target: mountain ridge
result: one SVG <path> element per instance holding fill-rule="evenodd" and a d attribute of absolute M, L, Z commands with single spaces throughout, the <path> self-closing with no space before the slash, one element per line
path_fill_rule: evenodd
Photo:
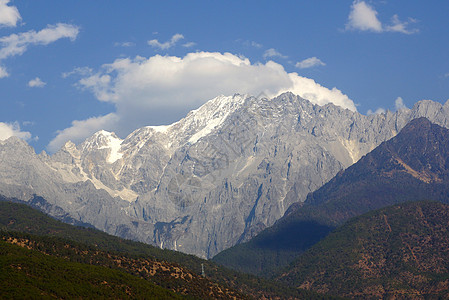
<path fill-rule="evenodd" d="M 85 147 L 89 139 L 77 146 L 69 142 L 58 152 L 50 156 L 45 154 L 35 155 L 32 150 L 23 155 L 25 161 L 19 163 L 24 173 L 11 164 L 17 161 L 17 148 L 24 147 L 13 143 L 0 142 L 0 193 L 27 201 L 35 194 L 44 198 L 52 205 L 56 205 L 74 218 L 110 233 L 156 245 L 210 258 L 224 249 L 248 240 L 280 218 L 292 203 L 305 200 L 308 193 L 318 188 L 340 171 L 352 164 L 379 144 L 395 135 L 411 119 L 424 114 L 430 116 L 441 125 L 448 126 L 449 108 L 434 102 L 422 102 L 409 109 L 377 115 L 366 116 L 329 104 L 320 107 L 289 92 L 272 99 L 244 95 L 222 96 L 212 100 L 174 124 L 162 127 L 147 126 L 136 130 L 119 143 L 112 133 L 102 133 L 104 140 L 99 142 L 96 147 Z M 40 179 L 41 174 L 46 180 Z"/>
<path fill-rule="evenodd" d="M 277 221 L 274 226 L 268 228 L 246 244 L 237 245 L 215 256 L 214 261 L 235 269 L 252 273 L 271 275 L 277 267 L 287 264 L 348 219 L 373 210 L 405 201 L 432 200 L 449 203 L 449 130 L 431 122 L 424 117 L 413 120 L 396 136 L 380 145 L 363 157 L 355 164 L 340 172 L 332 179 L 317 190 L 309 194 L 304 203 L 293 204 L 282 218 Z"/>

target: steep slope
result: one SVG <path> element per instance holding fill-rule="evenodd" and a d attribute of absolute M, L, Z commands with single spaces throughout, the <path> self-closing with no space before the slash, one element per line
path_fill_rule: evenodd
<path fill-rule="evenodd" d="M 0 287 L 0 296 L 5 299 L 20 299 L 49 298 L 71 299 L 75 298 L 84 299 L 142 299 L 146 298 L 161 299 L 185 299 L 182 296 L 137 277 L 118 270 L 74 262 L 70 262 L 64 259 L 46 255 L 37 251 L 17 246 L 0 240 L 0 279 L 2 283 Z"/>
<path fill-rule="evenodd" d="M 302 255 L 278 277 L 279 281 L 298 287 L 353 298 L 374 299 L 389 298 L 414 299 L 447 298 L 449 293 L 449 205 L 435 202 L 409 202 L 368 213 L 350 220 Z"/>
<path fill-rule="evenodd" d="M 287 298 L 329 299 L 333 298 L 311 292 L 292 288 L 281 284 L 229 270 L 219 266 L 210 261 L 204 260 L 197 257 L 165 249 L 161 249 L 145 244 L 122 239 L 91 228 L 77 227 L 63 223 L 23 204 L 10 202 L 12 200 L 0 196 L 0 239 L 26 248 L 38 250 L 43 253 L 57 257 L 63 257 L 71 261 L 103 266 L 124 271 L 132 275 L 141 277 L 158 285 L 178 292 L 184 295 L 188 295 L 203 299 L 208 297 L 223 298 L 243 297 L 272 299 Z M 206 277 L 200 276 L 203 265 Z"/>
<path fill-rule="evenodd" d="M 172 263 L 161 261 L 157 261 L 143 257 L 134 257 L 128 254 L 101 251 L 96 247 L 91 247 L 68 240 L 59 238 L 49 237 L 41 237 L 15 232 L 10 232 L 6 233 L 0 232 L 0 242 L 4 242 L 15 245 L 56 258 L 63 258 L 60 269 L 64 269 L 64 265 L 70 265 L 68 262 L 79 264 L 79 268 L 83 268 L 88 269 L 92 266 L 98 266 L 104 268 L 105 273 L 114 273 L 118 270 L 126 273 L 135 277 L 134 280 L 145 279 L 148 283 L 149 287 L 157 286 L 180 295 L 183 295 L 198 299 L 247 299 L 248 297 L 210 280 L 181 266 Z M 31 267 L 35 273 L 29 277 L 34 277 L 39 273 L 40 268 L 43 273 L 48 271 L 44 260 L 43 262 Z M 111 284 L 125 287 L 131 276 L 123 278 L 123 282 L 117 280 Z M 69 281 L 75 278 L 71 278 L 64 283 L 65 287 L 76 289 Z M 103 280 L 100 276 L 92 281 L 95 282 L 101 282 L 108 279 Z M 158 298 L 156 295 L 149 298 Z M 25 268 L 22 264 L 20 270 Z M 55 280 L 56 285 L 59 280 Z M 1 255 L 10 255 L 8 253 Z"/>
<path fill-rule="evenodd" d="M 431 123 L 424 117 L 412 121 L 395 137 L 379 146 L 346 170 L 341 172 L 322 187 L 308 196 L 305 202 L 292 205 L 283 217 L 272 227 L 266 230 L 249 242 L 227 250 L 214 257 L 214 261 L 239 270 L 269 276 L 274 269 L 287 264 L 299 254 L 328 234 L 334 228 L 350 218 L 375 209 L 409 200 L 434 200 L 449 203 L 449 130 Z"/>
<path fill-rule="evenodd" d="M 443 126 L 448 126 L 449 106 L 429 101 L 418 102 L 412 109 L 378 115 L 366 116 L 332 105 L 318 106 L 290 93 L 271 99 L 254 97 L 246 95 L 221 96 L 211 100 L 176 123 L 166 126 L 149 126 L 138 129 L 123 140 L 106 131 L 100 131 L 79 145 L 68 142 L 60 151 L 51 156 L 45 154 L 35 155 L 30 147 L 14 139 L 0 142 L 0 193 L 29 202 L 36 195 L 46 199 L 45 210 L 56 216 L 91 224 L 101 230 L 124 237 L 209 258 L 222 250 L 249 239 L 281 217 L 292 203 L 305 200 L 308 193 L 315 190 L 382 142 L 394 136 L 410 120 L 423 115 Z"/>

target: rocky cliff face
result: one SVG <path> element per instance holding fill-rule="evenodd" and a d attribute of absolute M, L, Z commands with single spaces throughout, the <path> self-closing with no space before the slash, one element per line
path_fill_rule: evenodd
<path fill-rule="evenodd" d="M 47 210 L 54 210 L 113 234 L 209 258 L 222 250 L 250 238 L 280 218 L 292 203 L 304 200 L 307 194 L 321 186 L 341 170 L 349 166 L 382 142 L 394 136 L 412 119 L 423 116 L 440 125 L 449 127 L 449 106 L 430 101 L 421 101 L 412 108 L 378 115 L 365 116 L 333 105 L 317 106 L 289 92 L 273 99 L 257 98 L 245 95 L 221 96 L 211 100 L 179 121 L 169 126 L 150 126 L 138 129 L 123 140 L 106 131 L 100 131 L 79 145 L 69 142 L 58 152 L 51 156 L 44 154 L 37 155 L 26 143 L 14 138 L 0 143 L 0 193 L 28 201 L 35 194 L 48 200 Z"/>

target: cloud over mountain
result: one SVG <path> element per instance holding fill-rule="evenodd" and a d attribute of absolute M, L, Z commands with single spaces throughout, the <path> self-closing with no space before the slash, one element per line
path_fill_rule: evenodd
<path fill-rule="evenodd" d="M 21 131 L 19 124 L 16 122 L 12 123 L 8 123 L 0 122 L 0 141 L 5 140 L 13 136 L 15 136 L 21 138 L 25 140 L 29 140 L 31 137 L 31 132 Z"/>
<path fill-rule="evenodd" d="M 79 121 L 70 128 L 59 132 L 58 136 L 50 143 L 50 150 L 55 150 L 69 138 L 79 142 L 82 138 L 78 132 L 86 132 L 85 138 L 97 130 L 105 129 L 114 131 L 120 135 L 128 134 L 131 130 L 142 126 L 171 123 L 178 120 L 173 118 L 173 111 L 178 111 L 178 117 L 182 117 L 189 111 L 198 107 L 206 101 L 215 97 L 220 94 L 229 95 L 236 93 L 256 95 L 263 93 L 269 97 L 276 96 L 288 90 L 318 104 L 323 105 L 330 102 L 348 109 L 355 111 L 356 107 L 351 99 L 336 88 L 329 89 L 320 85 L 313 80 L 300 76 L 296 73 L 288 73 L 283 66 L 272 61 L 264 63 L 252 63 L 246 58 L 229 53 L 207 52 L 189 53 L 183 57 L 157 55 L 147 58 L 142 57 L 118 59 L 112 63 L 103 65 L 96 73 L 79 79 L 79 86 L 92 92 L 99 101 L 107 102 L 115 104 L 116 111 L 111 114 L 94 118 L 98 124 L 108 124 L 107 128 L 92 128 L 92 122 Z M 91 132 L 86 131 L 83 125 L 89 126 Z"/>

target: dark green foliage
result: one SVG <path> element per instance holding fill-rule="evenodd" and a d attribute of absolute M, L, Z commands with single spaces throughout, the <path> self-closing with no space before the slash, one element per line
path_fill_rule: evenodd
<path fill-rule="evenodd" d="M 278 280 L 293 286 L 350 297 L 371 298 L 389 298 L 393 297 L 412 298 L 417 295 L 427 298 L 449 298 L 449 206 L 436 202 L 408 202 L 365 214 L 350 220 L 308 250 L 278 276 Z"/>
<path fill-rule="evenodd" d="M 118 270 L 67 261 L 61 258 L 57 258 L 0 241 L 0 296 L 4 299 L 58 298 L 71 299 L 75 298 L 106 299 L 130 298 L 135 299 L 181 299 L 182 297 L 166 289 L 157 286 L 147 281 Z"/>

